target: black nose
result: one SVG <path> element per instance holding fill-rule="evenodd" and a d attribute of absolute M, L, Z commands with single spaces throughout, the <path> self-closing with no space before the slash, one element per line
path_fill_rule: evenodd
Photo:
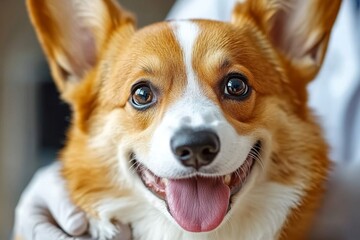
<path fill-rule="evenodd" d="M 196 131 L 191 129 L 184 129 L 177 132 L 171 140 L 170 144 L 173 152 L 178 160 L 185 166 L 189 166 L 198 169 L 203 166 L 209 165 L 215 158 L 218 153 L 220 149 L 220 142 L 218 136 L 214 132 L 207 130 Z"/>

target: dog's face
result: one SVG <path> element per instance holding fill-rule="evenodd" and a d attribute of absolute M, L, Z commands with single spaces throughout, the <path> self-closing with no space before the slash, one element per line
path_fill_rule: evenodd
<path fill-rule="evenodd" d="M 157 24 L 144 29 L 134 35 L 127 45 L 127 49 L 133 49 L 125 54 L 115 53 L 119 58 L 119 62 L 109 68 L 115 69 L 106 78 L 111 83 L 103 86 L 104 105 L 122 106 L 102 114 L 109 117 L 101 125 L 110 130 L 95 133 L 91 141 L 99 150 L 113 141 L 117 147 L 112 154 L 118 156 L 121 174 L 131 181 L 135 178 L 140 178 L 148 190 L 155 194 L 149 196 L 163 209 L 168 208 L 171 215 L 184 229 L 195 232 L 210 231 L 219 225 L 230 208 L 230 204 L 236 195 L 261 166 L 261 159 L 270 149 L 270 133 L 267 129 L 264 113 L 257 104 L 261 102 L 262 94 L 281 93 L 280 75 L 269 62 L 261 64 L 261 56 L 267 54 L 252 44 L 249 33 L 238 30 L 230 24 L 207 21 L 180 21 Z M 120 128 L 119 135 L 114 137 L 114 130 Z M 262 83 L 257 83 L 254 79 L 262 79 Z M 264 72 L 254 70 L 259 66 Z M 208 211 L 214 212 L 210 219 Z M 131 166 L 135 171 L 128 171 Z M 124 61 L 128 62 L 124 69 Z"/>
<path fill-rule="evenodd" d="M 277 201 L 285 208 L 278 221 L 282 223 L 291 208 L 306 200 L 307 194 L 319 190 L 327 170 L 326 147 L 306 105 L 306 84 L 316 75 L 323 60 L 331 28 L 339 6 L 338 1 L 327 9 L 321 1 L 294 1 L 290 4 L 259 0 L 238 4 L 234 11 L 232 23 L 201 20 L 160 22 L 135 32 L 131 16 L 110 0 L 95 0 L 90 3 L 75 1 L 29 1 L 30 12 L 49 60 L 55 80 L 65 100 L 70 103 L 74 111 L 73 122 L 67 146 L 63 153 L 65 172 L 74 200 L 89 213 L 92 207 L 106 198 L 120 198 L 130 194 L 139 195 L 189 232 L 206 232 L 217 228 L 233 211 L 251 219 L 251 210 L 258 217 L 259 212 L 269 211 L 273 203 L 266 202 Z M 279 190 L 271 185 L 284 186 Z"/>

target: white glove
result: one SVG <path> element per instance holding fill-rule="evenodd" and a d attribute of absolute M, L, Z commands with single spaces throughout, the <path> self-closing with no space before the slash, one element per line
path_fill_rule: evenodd
<path fill-rule="evenodd" d="M 71 201 L 65 187 L 65 182 L 61 177 L 59 171 L 61 167 L 61 163 L 57 162 L 45 168 L 38 170 L 32 180 L 23 193 L 16 209 L 14 233 L 14 237 L 20 237 L 25 240 L 35 240 L 82 239 L 91 240 L 90 236 L 86 235 L 88 224 L 85 213 L 79 210 Z M 118 225 L 121 235 L 113 239 L 125 240 L 130 239 L 131 233 L 129 227 L 124 225 Z"/>

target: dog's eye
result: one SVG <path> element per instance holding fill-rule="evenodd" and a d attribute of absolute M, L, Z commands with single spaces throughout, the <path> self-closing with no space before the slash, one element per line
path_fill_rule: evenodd
<path fill-rule="evenodd" d="M 150 87 L 145 83 L 141 84 L 139 84 L 134 87 L 132 91 L 132 95 L 131 100 L 132 105 L 136 108 L 141 109 L 145 108 L 152 104 L 154 101 L 154 95 Z"/>
<path fill-rule="evenodd" d="M 226 97 L 235 98 L 240 100 L 245 98 L 249 95 L 250 91 L 250 87 L 248 86 L 246 77 L 240 74 L 230 74 L 226 79 L 225 83 L 224 92 Z"/>

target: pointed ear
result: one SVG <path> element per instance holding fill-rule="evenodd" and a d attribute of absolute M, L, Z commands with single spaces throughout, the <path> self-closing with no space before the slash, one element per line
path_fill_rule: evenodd
<path fill-rule="evenodd" d="M 27 0 L 27 4 L 31 19 L 36 31 L 38 37 L 47 56 L 53 76 L 57 86 L 64 95 L 67 90 L 82 80 L 87 72 L 93 68 L 97 63 L 101 51 L 113 32 L 118 28 L 124 25 L 133 25 L 135 21 L 131 14 L 122 9 L 114 0 Z"/>
<path fill-rule="evenodd" d="M 233 12 L 233 24 L 239 24 L 245 18 L 252 19 L 259 28 L 268 37 L 274 48 L 278 51 L 285 61 L 287 70 L 291 76 L 296 75 L 305 84 L 312 80 L 318 72 L 322 64 L 327 47 L 332 27 L 336 18 L 340 6 L 341 0 L 323 1 L 325 0 L 247 0 L 237 4 Z"/>

